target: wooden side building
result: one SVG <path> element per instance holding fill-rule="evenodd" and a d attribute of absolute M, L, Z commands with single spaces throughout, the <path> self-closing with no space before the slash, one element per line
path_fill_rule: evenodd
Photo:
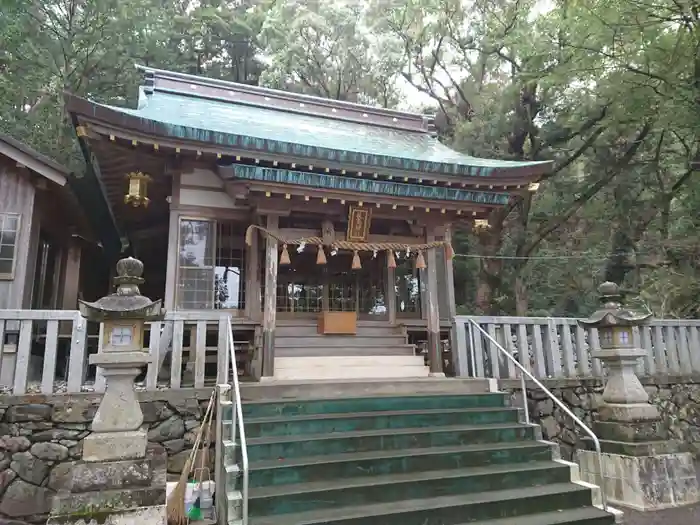
<path fill-rule="evenodd" d="M 438 141 L 431 120 L 423 115 L 364 106 L 143 67 L 144 78 L 136 108 L 113 107 L 67 94 L 68 107 L 90 171 L 76 183 L 76 190 L 86 201 L 105 202 L 108 209 L 87 208 L 108 254 L 127 250 L 145 263 L 145 295 L 164 298 L 168 310 L 225 310 L 233 314 L 237 330 L 258 330 L 257 375 L 287 379 L 443 374 L 441 341 L 448 338 L 455 310 L 450 243 L 452 226 L 461 221 L 484 222 L 494 208 L 505 205 L 515 193 L 527 191 L 550 167 L 550 163 L 502 161 L 476 158 L 452 150 Z M 429 370 L 408 343 L 426 341 Z"/>

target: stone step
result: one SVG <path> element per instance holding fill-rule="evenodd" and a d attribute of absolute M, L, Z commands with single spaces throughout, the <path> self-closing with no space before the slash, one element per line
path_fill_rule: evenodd
<path fill-rule="evenodd" d="M 609 513 L 597 508 L 591 506 L 579 508 L 562 510 L 557 510 L 553 512 L 546 512 L 525 516 L 470 522 L 469 525 L 614 525 L 615 521 L 614 516 Z"/>
<path fill-rule="evenodd" d="M 275 356 L 276 360 L 275 364 L 277 368 L 278 358 L 289 357 L 316 357 L 345 356 L 415 356 L 415 345 L 396 344 L 380 346 L 374 341 L 372 345 L 356 346 L 349 346 L 345 344 L 340 344 L 323 346 L 313 345 L 297 347 L 278 347 L 275 342 Z"/>
<path fill-rule="evenodd" d="M 392 366 L 424 366 L 424 361 L 421 356 L 409 355 L 378 355 L 374 356 L 358 355 L 333 355 L 329 356 L 309 356 L 277 357 L 275 360 L 275 371 L 290 368 L 296 368 L 301 367 L 305 369 L 318 368 L 339 368 L 365 366 L 373 366 L 377 368 Z"/>
<path fill-rule="evenodd" d="M 373 379 L 383 379 L 387 380 L 413 378 L 425 378 L 429 377 L 429 369 L 425 366 L 418 363 L 414 365 L 406 366 L 387 367 L 381 370 L 375 366 L 325 367 L 318 367 L 314 369 L 292 368 L 275 371 L 275 378 L 279 380 L 305 380 L 309 381 L 328 380 Z"/>
<path fill-rule="evenodd" d="M 276 337 L 282 337 L 289 336 L 293 337 L 306 336 L 319 336 L 317 323 L 291 323 L 277 321 L 275 332 Z M 400 327 L 387 324 L 358 324 L 355 336 L 371 337 L 376 336 L 380 336 L 403 335 Z"/>
<path fill-rule="evenodd" d="M 279 357 L 275 358 L 275 366 L 274 377 L 279 380 L 298 379 L 313 380 L 326 379 L 400 378 L 415 377 L 426 377 L 430 374 L 422 356 L 406 355 L 342 355 L 338 356 L 319 356 Z"/>
<path fill-rule="evenodd" d="M 512 518 L 535 514 L 583 507 L 591 504 L 591 490 L 569 483 L 561 483 L 543 486 L 502 490 L 482 493 L 411 499 L 394 502 L 345 507 L 339 507 L 273 516 L 255 517 L 250 520 L 251 525 L 319 525 L 323 524 L 344 525 L 457 525 L 465 523 L 465 519 L 470 521 L 485 520 L 492 518 Z"/>
<path fill-rule="evenodd" d="M 506 393 L 458 394 L 437 394 L 424 394 L 376 397 L 354 397 L 330 399 L 322 398 L 297 400 L 271 399 L 249 402 L 245 402 L 243 406 L 243 413 L 246 423 L 250 418 L 263 417 L 296 416 L 309 415 L 359 413 L 379 411 L 444 409 L 453 408 L 504 408 L 506 401 Z"/>
<path fill-rule="evenodd" d="M 249 482 L 251 487 L 265 487 L 295 483 L 305 483 L 328 480 L 348 479 L 370 475 L 386 475 L 416 473 L 432 470 L 443 470 L 522 462 L 551 460 L 551 447 L 546 443 L 522 441 L 499 444 L 482 444 L 451 447 L 439 447 L 351 453 L 295 458 L 277 458 L 250 462 Z"/>
<path fill-rule="evenodd" d="M 415 378 L 405 379 L 397 378 L 389 381 L 382 379 L 328 380 L 307 381 L 303 380 L 282 381 L 278 380 L 268 380 L 258 383 L 241 383 L 241 396 L 244 403 L 252 401 L 276 400 L 335 399 L 339 398 L 372 397 L 377 399 L 388 396 L 414 395 L 459 394 L 480 393 L 489 392 L 489 383 L 486 379 L 440 378 Z"/>
<path fill-rule="evenodd" d="M 254 438 L 247 441 L 248 458 L 252 461 L 277 458 L 296 458 L 358 452 L 366 452 L 378 450 L 390 451 L 414 448 L 424 448 L 512 442 L 534 439 L 536 427 L 516 424 L 498 424 L 494 425 L 453 426 L 430 428 L 416 428 L 351 432 L 339 434 L 327 434 L 281 437 L 272 437 Z"/>
<path fill-rule="evenodd" d="M 318 335 L 314 336 L 308 335 L 297 335 L 285 334 L 283 335 L 276 333 L 274 342 L 275 348 L 295 348 L 311 346 L 316 347 L 324 347 L 328 348 L 336 346 L 352 347 L 373 346 L 371 347 L 392 346 L 400 346 L 406 344 L 406 338 L 399 334 L 386 334 L 370 336 L 362 335 L 353 336 L 353 335 L 338 336 Z"/>
<path fill-rule="evenodd" d="M 343 479 L 331 479 L 315 482 L 252 488 L 250 494 L 249 507 L 251 516 L 265 516 L 325 509 L 336 507 L 387 503 L 410 499 L 473 493 L 538 486 L 555 483 L 565 483 L 570 481 L 570 467 L 551 461 L 509 465 L 503 465 L 445 470 L 435 470 L 387 475 L 374 475 Z"/>
<path fill-rule="evenodd" d="M 497 423 L 516 423 L 519 419 L 519 411 L 514 408 L 479 408 L 477 409 L 441 409 L 431 410 L 379 411 L 345 414 L 327 414 L 304 416 L 282 417 L 250 418 L 245 422 L 247 437 L 252 438 L 258 437 L 283 436 L 369 430 L 431 427 L 435 426 L 484 424 Z"/>

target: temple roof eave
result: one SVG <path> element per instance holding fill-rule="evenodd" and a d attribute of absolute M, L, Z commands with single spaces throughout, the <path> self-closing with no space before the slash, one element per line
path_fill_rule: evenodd
<path fill-rule="evenodd" d="M 505 178 L 511 180 L 519 180 L 525 183 L 535 181 L 551 170 L 552 163 L 548 161 L 539 162 L 491 161 L 484 159 L 475 159 L 483 163 L 479 166 L 462 163 L 428 161 L 312 146 L 255 137 L 163 122 L 137 115 L 125 110 L 103 105 L 66 93 L 66 108 L 74 117 L 91 122 L 107 124 L 118 129 L 155 138 L 160 137 L 191 145 L 192 149 L 199 149 L 204 145 L 213 145 L 226 151 L 244 151 L 260 155 L 283 155 L 289 158 L 366 167 L 370 170 L 395 170 L 440 176 L 475 177 L 487 180 Z"/>

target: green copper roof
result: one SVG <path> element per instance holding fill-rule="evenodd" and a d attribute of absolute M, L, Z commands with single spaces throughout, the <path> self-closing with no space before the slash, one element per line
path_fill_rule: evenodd
<path fill-rule="evenodd" d="M 281 184 L 294 184 L 317 188 L 349 191 L 394 196 L 458 202 L 469 202 L 492 205 L 503 205 L 507 203 L 510 197 L 507 193 L 498 193 L 411 184 L 377 180 L 363 179 L 333 175 L 303 172 L 291 170 L 240 165 L 219 166 L 219 173 L 225 177 L 276 183 Z"/>
<path fill-rule="evenodd" d="M 385 168 L 419 172 L 471 176 L 488 176 L 498 172 L 511 172 L 532 177 L 549 170 L 550 162 L 522 162 L 476 158 L 454 151 L 426 132 L 404 130 L 324 117 L 200 96 L 162 89 L 142 90 L 138 110 L 108 106 L 102 107 L 126 116 L 137 117 L 135 124 L 144 132 L 260 153 L 267 152 L 297 158 L 326 161 L 364 166 L 374 170 Z"/>

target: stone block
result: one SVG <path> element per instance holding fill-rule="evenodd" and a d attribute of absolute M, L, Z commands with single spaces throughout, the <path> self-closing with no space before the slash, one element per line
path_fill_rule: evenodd
<path fill-rule="evenodd" d="M 600 440 L 621 441 L 633 443 L 652 441 L 657 441 L 669 438 L 660 420 L 654 421 L 620 422 L 598 421 L 594 423 L 594 431 Z"/>
<path fill-rule="evenodd" d="M 678 453 L 649 456 L 632 456 L 602 453 L 602 461 L 603 489 L 610 503 L 643 511 L 677 507 L 700 502 L 700 492 L 691 453 Z M 596 453 L 591 451 L 581 450 L 577 454 L 582 480 L 600 485 L 600 470 Z"/>
<path fill-rule="evenodd" d="M 149 487 L 153 479 L 153 470 L 149 459 L 141 459 L 91 463 L 85 462 L 75 464 L 71 473 L 71 480 L 69 486 L 65 487 L 73 493 L 78 493 L 136 487 Z"/>
<path fill-rule="evenodd" d="M 95 524 L 106 525 L 166 525 L 167 521 L 166 509 L 164 505 L 141 508 L 100 516 L 99 519 L 91 517 L 71 516 L 53 516 L 48 519 L 47 525 L 91 525 Z"/>
<path fill-rule="evenodd" d="M 138 430 L 134 431 L 101 433 L 94 433 L 84 439 L 83 444 L 83 460 L 88 462 L 101 461 L 108 461 L 144 458 L 146 453 L 147 439 L 147 433 L 143 430 Z"/>
<path fill-rule="evenodd" d="M 57 494 L 54 500 L 52 512 L 52 516 L 68 516 L 79 517 L 96 516 L 121 512 L 151 506 L 166 505 L 166 488 L 164 483 L 163 485 L 144 488 L 107 490 L 98 492 L 74 493 L 65 492 Z"/>

